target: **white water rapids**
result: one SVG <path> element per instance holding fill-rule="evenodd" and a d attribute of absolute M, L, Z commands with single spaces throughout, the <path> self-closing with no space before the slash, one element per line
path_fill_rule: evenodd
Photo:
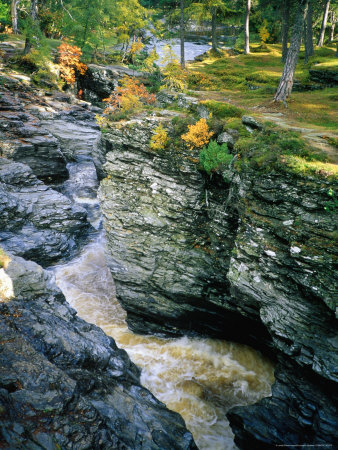
<path fill-rule="evenodd" d="M 136 335 L 129 331 L 125 319 L 125 312 L 116 300 L 114 283 L 105 260 L 105 243 L 102 237 L 95 242 L 85 247 L 80 257 L 55 269 L 57 282 L 69 302 L 83 319 L 100 327 L 109 335 L 113 337 L 119 347 L 127 351 L 132 361 L 142 368 L 141 382 L 146 387 L 169 408 L 180 413 L 185 420 L 188 429 L 193 433 L 196 443 L 201 450 L 230 450 L 236 448 L 230 427 L 225 415 L 227 410 L 233 406 L 253 403 L 270 394 L 270 388 L 273 381 L 273 365 L 259 353 L 246 346 L 218 340 L 185 338 L 175 339 L 165 339 L 154 337 Z"/>

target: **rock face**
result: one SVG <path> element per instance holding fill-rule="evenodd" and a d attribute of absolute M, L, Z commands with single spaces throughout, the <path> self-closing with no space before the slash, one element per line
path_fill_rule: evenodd
<path fill-rule="evenodd" d="M 337 380 L 337 342 L 334 293 L 338 290 L 333 272 L 337 254 L 334 245 L 336 216 L 323 209 L 331 186 L 325 179 L 306 178 L 282 173 L 261 174 L 246 169 L 239 173 L 231 170 L 210 180 L 199 173 L 193 154 L 174 154 L 170 151 L 154 152 L 148 148 L 156 122 L 156 118 L 144 122 L 132 121 L 114 128 L 105 135 L 106 159 L 105 170 L 108 175 L 101 183 L 100 196 L 110 252 L 110 267 L 115 280 L 118 298 L 128 315 L 127 321 L 132 330 L 142 333 L 182 334 L 195 332 L 249 343 L 276 356 L 279 362 L 273 396 L 252 407 L 236 408 L 229 416 L 240 448 L 250 448 L 251 441 L 259 448 L 269 448 L 277 444 L 322 443 L 333 444 L 338 428 L 334 396 L 327 394 Z"/>
<path fill-rule="evenodd" d="M 170 411 L 148 391 L 140 385 L 138 368 L 131 363 L 126 353 L 116 347 L 115 342 L 100 329 L 83 321 L 66 302 L 61 292 L 54 283 L 52 275 L 36 264 L 13 256 L 5 271 L 5 275 L 12 284 L 15 298 L 0 298 L 0 338 L 2 346 L 0 356 L 0 447 L 6 449 L 22 448 L 29 449 L 98 449 L 196 449 L 194 442 L 180 415 Z"/>
<path fill-rule="evenodd" d="M 86 210 L 74 204 L 66 197 L 48 187 L 36 177 L 27 165 L 13 162 L 4 158 L 0 158 L 0 241 L 1 247 L 18 255 L 47 265 L 62 258 L 70 255 L 76 246 L 76 239 L 82 235 L 85 236 L 88 231 L 89 225 L 86 219 Z"/>
<path fill-rule="evenodd" d="M 122 66 L 117 65 L 103 66 L 94 64 L 90 64 L 85 75 L 81 77 L 78 82 L 78 87 L 83 91 L 84 99 L 100 106 L 103 99 L 109 97 L 112 92 L 118 85 L 118 80 L 125 75 L 136 77 L 144 76 L 142 74 Z"/>

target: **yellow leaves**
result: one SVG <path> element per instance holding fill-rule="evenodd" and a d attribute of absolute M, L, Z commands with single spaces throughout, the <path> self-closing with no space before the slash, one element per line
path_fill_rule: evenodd
<path fill-rule="evenodd" d="M 268 39 L 270 35 L 270 34 L 267 28 L 268 23 L 266 19 L 265 18 L 262 24 L 262 25 L 259 30 L 259 34 L 262 42 L 265 43 Z"/>
<path fill-rule="evenodd" d="M 138 40 L 133 42 L 131 46 L 130 52 L 133 58 L 136 54 L 137 54 L 144 48 L 144 44 L 142 42 L 140 38 Z"/>
<path fill-rule="evenodd" d="M 166 131 L 161 125 L 154 129 L 155 133 L 151 139 L 150 144 L 150 148 L 153 150 L 160 150 L 165 148 L 168 143 L 169 140 L 168 135 Z"/>
<path fill-rule="evenodd" d="M 64 42 L 58 47 L 60 70 L 60 76 L 66 83 L 70 84 L 74 84 L 76 79 L 75 80 L 76 70 L 82 75 L 87 71 L 87 66 L 79 61 L 82 54 L 81 49 L 76 46 L 73 46 Z"/>
<path fill-rule="evenodd" d="M 143 103 L 148 104 L 152 104 L 156 102 L 156 98 L 153 94 L 149 94 L 144 85 L 145 84 L 140 83 L 136 78 L 132 78 L 128 76 L 124 76 L 120 82 L 121 86 L 117 87 L 115 91 L 107 98 L 102 100 L 108 104 L 103 114 L 114 113 L 119 110 L 127 111 L 130 112 L 136 109 Z"/>
<path fill-rule="evenodd" d="M 186 143 L 189 149 L 191 150 L 195 148 L 201 148 L 208 144 L 210 140 L 214 133 L 211 131 L 209 131 L 209 127 L 205 119 L 200 119 L 196 124 L 188 126 L 189 131 L 181 136 L 181 137 Z"/>

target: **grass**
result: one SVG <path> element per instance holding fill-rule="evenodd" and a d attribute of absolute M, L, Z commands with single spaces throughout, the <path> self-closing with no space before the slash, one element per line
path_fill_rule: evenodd
<path fill-rule="evenodd" d="M 269 173 L 273 171 L 280 171 L 289 173 L 300 176 L 312 176 L 334 180 L 338 180 L 338 166 L 329 162 L 326 154 L 312 147 L 303 139 L 299 133 L 282 129 L 273 124 L 265 123 L 264 128 L 262 132 L 255 132 L 248 137 L 244 136 L 240 137 L 235 146 L 235 150 L 239 158 L 236 164 L 238 170 L 249 168 L 262 173 Z"/>
<path fill-rule="evenodd" d="M 191 72 L 189 80 L 195 81 L 189 84 L 189 89 L 198 89 L 214 91 L 219 91 L 219 96 L 214 98 L 220 100 L 221 96 L 238 107 L 249 108 L 258 107 L 262 110 L 273 110 L 277 112 L 281 111 L 285 116 L 295 124 L 314 126 L 329 130 L 338 130 L 338 121 L 336 112 L 338 96 L 336 88 L 327 88 L 322 90 L 299 92 L 293 92 L 286 110 L 283 105 L 272 104 L 273 97 L 279 82 L 283 69 L 283 64 L 281 60 L 281 45 L 268 45 L 268 51 L 258 51 L 259 45 L 254 43 L 252 47 L 255 52 L 248 55 L 233 55 L 225 51 L 221 57 L 211 56 L 201 62 L 196 62 L 189 65 Z M 309 68 L 338 70 L 338 59 L 335 55 L 335 46 L 316 49 L 315 54 L 310 60 L 308 64 L 304 64 L 304 49 L 301 50 L 299 62 L 295 74 L 295 80 L 303 85 L 311 84 L 309 77 Z"/>

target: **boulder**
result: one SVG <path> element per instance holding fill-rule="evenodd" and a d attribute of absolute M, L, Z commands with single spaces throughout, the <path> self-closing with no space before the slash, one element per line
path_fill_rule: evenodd
<path fill-rule="evenodd" d="M 68 304 L 54 282 L 53 275 L 34 263 L 12 256 L 5 272 L 12 282 L 15 295 L 10 301 L 0 303 L 0 336 L 2 344 L 0 371 L 0 443 L 2 448 L 40 448 L 57 449 L 61 448 L 140 449 L 196 449 L 192 436 L 185 427 L 183 419 L 176 413 L 170 411 L 139 383 L 140 371 L 129 359 L 125 351 L 118 349 L 113 339 L 105 335 L 101 329 L 82 320 Z"/>
<path fill-rule="evenodd" d="M 226 132 L 222 132 L 217 138 L 217 142 L 221 145 L 225 143 L 226 145 L 227 143 L 228 148 L 232 149 L 234 147 L 235 141 L 232 135 Z"/>
<path fill-rule="evenodd" d="M 243 116 L 242 119 L 242 123 L 252 129 L 256 129 L 261 130 L 263 129 L 263 124 L 253 117 L 249 116 Z"/>

